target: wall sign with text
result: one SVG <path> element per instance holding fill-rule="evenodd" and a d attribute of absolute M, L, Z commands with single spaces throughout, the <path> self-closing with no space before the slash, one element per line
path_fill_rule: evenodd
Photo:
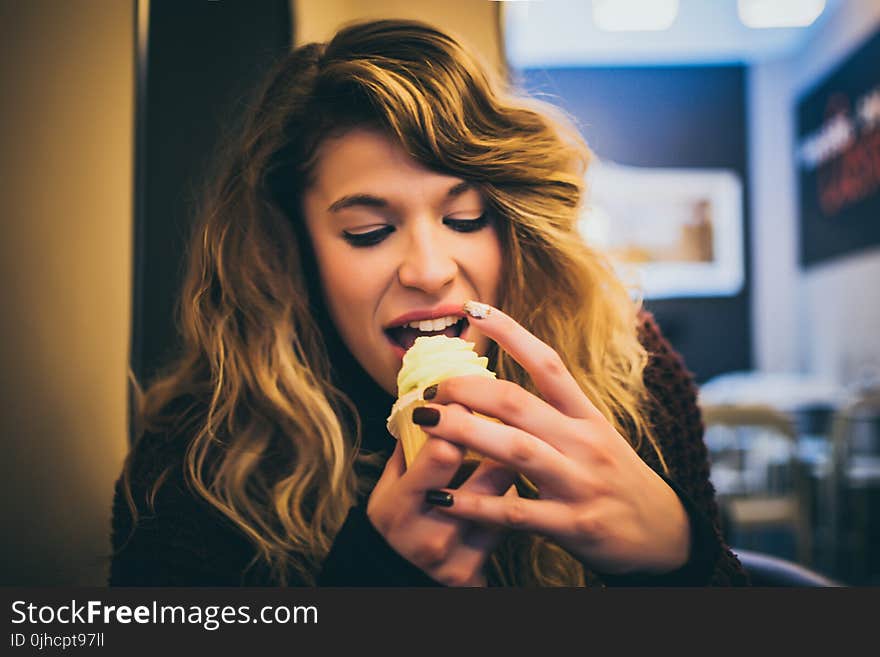
<path fill-rule="evenodd" d="M 801 264 L 807 266 L 880 245 L 880 31 L 878 31 L 797 103 L 797 160 L 800 194 Z"/>

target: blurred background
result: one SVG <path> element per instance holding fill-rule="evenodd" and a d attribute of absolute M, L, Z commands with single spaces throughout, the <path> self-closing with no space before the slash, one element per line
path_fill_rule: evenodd
<path fill-rule="evenodd" d="M 623 278 L 642 288 L 645 301 L 699 385 L 726 540 L 735 548 L 773 555 L 851 585 L 880 584 L 880 45 L 880 4 L 874 0 L 550 0 L 540 1 L 244 0 L 0 0 L 0 266 L 2 270 L 0 329 L 0 435 L 4 446 L 0 585 L 103 585 L 106 580 L 112 494 L 130 440 L 128 369 L 147 380 L 174 349 L 173 309 L 183 247 L 196 194 L 219 139 L 239 117 L 255 82 L 272 62 L 295 45 L 329 38 L 339 25 L 357 18 L 403 17 L 423 19 L 458 35 L 521 89 L 561 107 L 576 123 L 596 155 L 588 177 L 591 191 L 580 225 L 584 237 L 612 254 Z"/>

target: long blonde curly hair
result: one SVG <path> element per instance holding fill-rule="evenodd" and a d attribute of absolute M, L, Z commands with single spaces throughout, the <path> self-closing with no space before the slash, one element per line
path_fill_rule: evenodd
<path fill-rule="evenodd" d="M 268 75 L 206 189 L 189 244 L 188 265 L 179 302 L 180 355 L 142 394 L 136 408 L 140 433 L 187 425 L 184 474 L 191 489 L 226 517 L 255 545 L 254 563 L 262 560 L 280 585 L 294 579 L 311 584 L 359 490 L 355 469 L 361 436 L 357 407 L 332 383 L 332 366 L 323 334 L 312 312 L 318 292 L 312 250 L 302 224 L 301 198 L 313 172 L 318 145 L 355 127 L 378 128 L 399 142 L 421 165 L 471 181 L 483 192 L 496 217 L 505 260 L 499 306 L 558 352 L 587 396 L 637 449 L 646 440 L 663 460 L 645 416 L 642 375 L 648 356 L 636 337 L 638 305 L 601 255 L 584 243 L 577 228 L 590 152 L 572 123 L 554 107 L 514 93 L 495 73 L 448 35 L 419 21 L 383 20 L 348 25 L 326 44 L 312 43 L 291 51 Z M 513 532 L 493 554 L 490 582 L 506 585 L 581 585 L 586 581 L 584 567 L 548 538 Z M 523 368 L 492 344 L 490 366 L 502 377 L 537 392 Z M 201 414 L 168 416 L 170 404 L 186 395 L 205 400 Z M 129 507 L 136 522 L 138 508 L 130 492 L 132 449 L 123 473 Z M 159 476 L 148 493 L 150 505 L 165 476 Z"/>

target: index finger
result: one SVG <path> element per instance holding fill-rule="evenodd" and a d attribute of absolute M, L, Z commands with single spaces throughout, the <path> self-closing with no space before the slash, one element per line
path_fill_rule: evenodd
<path fill-rule="evenodd" d="M 493 306 L 475 301 L 466 301 L 463 307 L 474 327 L 493 340 L 524 368 L 534 382 L 545 401 L 567 416 L 584 419 L 593 417 L 599 412 L 586 396 L 555 350 L 523 327 L 512 318 Z"/>

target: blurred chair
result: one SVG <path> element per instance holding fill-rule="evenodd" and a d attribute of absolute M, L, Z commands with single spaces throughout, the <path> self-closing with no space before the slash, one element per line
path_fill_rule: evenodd
<path fill-rule="evenodd" d="M 788 560 L 760 552 L 733 548 L 735 553 L 749 576 L 753 586 L 770 587 L 839 587 L 844 585 L 814 570 Z"/>
<path fill-rule="evenodd" d="M 841 573 L 856 584 L 880 585 L 880 387 L 861 389 L 835 414 L 832 432 L 831 534 L 836 542 L 834 550 L 835 573 Z"/>
<path fill-rule="evenodd" d="M 795 558 L 801 564 L 810 565 L 812 556 L 812 536 L 810 518 L 810 485 L 797 456 L 797 430 L 792 417 L 772 407 L 758 404 L 725 404 L 721 405 L 702 403 L 701 407 L 706 428 L 706 442 L 712 466 L 711 477 L 716 490 L 727 540 L 754 549 L 756 535 L 774 530 L 784 530 L 793 538 Z"/>

